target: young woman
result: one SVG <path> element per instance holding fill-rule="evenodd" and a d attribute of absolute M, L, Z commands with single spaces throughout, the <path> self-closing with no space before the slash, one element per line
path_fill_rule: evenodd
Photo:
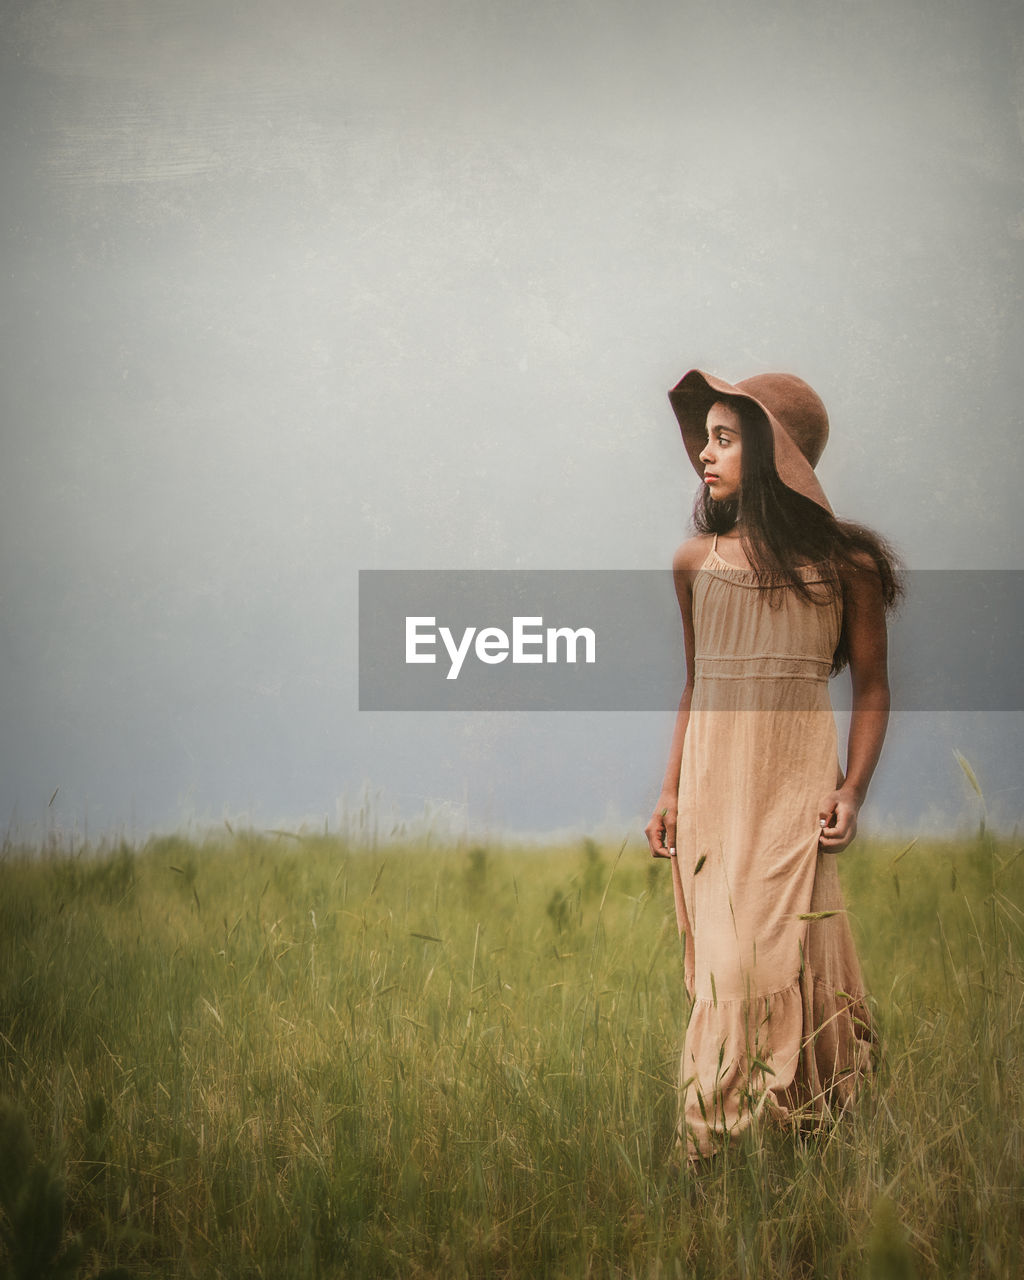
<path fill-rule="evenodd" d="M 874 1038 L 834 857 L 854 839 L 859 811 L 882 747 L 889 709 L 885 617 L 900 593 L 895 557 L 881 538 L 861 526 L 837 520 L 813 471 L 828 436 L 828 414 L 814 390 L 793 375 L 765 373 L 734 385 L 694 369 L 669 393 L 689 456 L 703 482 L 693 514 L 697 533 L 674 556 L 674 575 L 682 619 L 687 673 L 660 798 L 645 831 L 654 857 L 670 857 L 680 933 L 685 936 L 685 983 L 692 1002 L 681 1059 L 679 1140 L 692 1160 L 707 1155 L 762 1114 L 795 1123 L 821 1120 L 845 1106 L 872 1063 Z M 845 775 L 840 768 L 827 679 L 849 665 L 853 696 Z"/>

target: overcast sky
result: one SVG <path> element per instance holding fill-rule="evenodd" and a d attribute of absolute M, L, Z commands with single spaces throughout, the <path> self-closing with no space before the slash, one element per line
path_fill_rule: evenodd
<path fill-rule="evenodd" d="M 357 709 L 356 593 L 359 568 L 661 568 L 683 538 L 695 485 L 665 393 L 692 365 L 735 379 L 775 368 L 800 373 L 829 405 L 833 436 L 818 471 L 837 511 L 880 527 L 914 568 L 1019 568 L 1024 328 L 1024 23 L 1018 3 L 969 0 L 742 1 L 252 0 L 3 0 L 0 22 L 0 322 L 0 825 L 9 833 L 129 833 L 221 820 L 344 822 L 368 785 L 382 810 L 447 812 L 472 824 L 526 830 L 641 824 L 659 788 L 672 716 L 359 713 Z M 871 798 L 875 827 L 965 821 L 973 812 L 951 748 L 973 759 L 994 813 L 1010 825 L 1021 812 L 1022 714 L 897 717 Z"/>

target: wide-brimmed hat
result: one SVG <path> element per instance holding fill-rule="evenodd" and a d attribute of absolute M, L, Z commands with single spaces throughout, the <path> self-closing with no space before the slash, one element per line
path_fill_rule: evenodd
<path fill-rule="evenodd" d="M 828 438 L 829 428 L 827 412 L 821 399 L 808 384 L 795 375 L 780 373 L 759 374 L 732 384 L 695 368 L 688 372 L 668 394 L 679 423 L 687 452 L 696 471 L 703 477 L 704 467 L 698 458 L 707 441 L 706 419 L 709 408 L 723 396 L 748 400 L 761 410 L 771 429 L 775 469 L 781 481 L 789 488 L 815 502 L 831 514 L 832 509 L 814 471 Z"/>

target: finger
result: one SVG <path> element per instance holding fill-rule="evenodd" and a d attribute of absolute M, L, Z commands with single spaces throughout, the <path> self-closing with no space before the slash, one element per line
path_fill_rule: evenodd
<path fill-rule="evenodd" d="M 850 817 L 837 810 L 829 824 L 821 828 L 820 839 L 833 841 L 846 835 L 850 829 Z"/>
<path fill-rule="evenodd" d="M 835 827 L 822 831 L 819 837 L 819 844 L 824 848 L 832 852 L 838 852 L 850 845 L 856 834 L 856 822 L 852 815 L 840 815 Z"/>
<path fill-rule="evenodd" d="M 837 805 L 835 826 L 836 830 L 849 834 L 855 829 L 857 816 L 856 811 L 853 807 L 845 803 L 841 802 Z"/>

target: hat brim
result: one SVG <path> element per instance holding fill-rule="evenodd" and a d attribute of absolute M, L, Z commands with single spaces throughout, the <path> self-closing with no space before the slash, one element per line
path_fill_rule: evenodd
<path fill-rule="evenodd" d="M 707 441 L 706 420 L 708 411 L 715 402 L 725 396 L 747 400 L 760 411 L 769 425 L 771 433 L 774 465 L 781 482 L 795 492 L 813 501 L 831 514 L 832 509 L 812 466 L 785 429 L 764 403 L 744 389 L 703 371 L 692 368 L 669 393 L 670 402 L 679 423 L 685 448 L 695 471 L 703 478 L 704 468 L 699 457 Z"/>

